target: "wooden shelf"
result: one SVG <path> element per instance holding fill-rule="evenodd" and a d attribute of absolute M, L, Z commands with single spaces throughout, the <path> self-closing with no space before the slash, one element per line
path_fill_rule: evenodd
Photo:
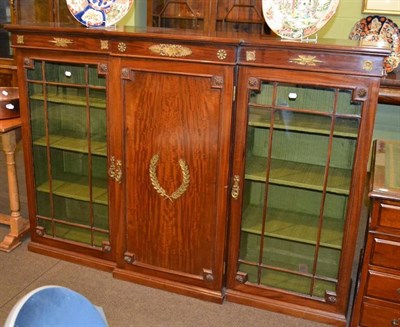
<path fill-rule="evenodd" d="M 263 269 L 264 272 L 261 278 L 260 285 L 281 289 L 301 294 L 317 297 L 324 298 L 325 296 L 325 292 L 328 290 L 334 291 L 336 288 L 336 283 L 332 281 L 332 282 L 320 280 L 316 279 L 313 294 L 310 294 L 310 289 L 312 277 L 306 277 L 294 274 L 287 273 L 283 274 L 277 271 Z M 249 277 L 249 281 L 253 284 L 256 279 L 257 269 L 258 268 L 244 265 L 241 265 L 240 270 L 241 272 L 248 273 Z"/>
<path fill-rule="evenodd" d="M 50 143 L 50 147 L 53 148 L 75 152 L 83 153 L 87 154 L 89 149 L 88 148 L 88 139 L 81 139 L 64 136 L 60 135 L 50 134 L 49 137 Z M 106 142 L 102 142 L 91 140 L 91 153 L 95 155 L 103 156 L 107 156 L 107 146 Z M 47 141 L 46 136 L 38 139 L 33 142 L 35 145 L 42 146 L 47 146 Z"/>
<path fill-rule="evenodd" d="M 57 103 L 65 105 L 72 105 L 77 106 L 86 107 L 87 102 L 87 98 L 83 96 L 68 95 L 52 94 L 47 94 L 46 98 L 41 94 L 35 94 L 30 96 L 30 99 L 43 101 L 47 100 L 49 102 Z M 91 97 L 88 101 L 88 103 L 91 108 L 102 109 L 106 109 L 106 100 L 98 98 Z"/>
<path fill-rule="evenodd" d="M 315 134 L 330 135 L 331 121 L 329 116 L 305 114 L 295 113 L 291 112 L 291 118 L 289 121 L 285 121 L 281 111 L 276 116 L 274 123 L 274 129 L 304 132 Z M 345 118 L 344 120 L 342 117 L 339 124 L 338 119 L 335 124 L 334 136 L 346 137 L 351 138 L 356 138 L 358 134 L 359 121 L 356 119 Z M 267 109 L 263 109 L 251 107 L 249 117 L 249 125 L 255 127 L 270 128 L 271 126 L 270 111 Z"/>
<path fill-rule="evenodd" d="M 102 241 L 109 241 L 109 231 L 99 229 L 95 227 L 80 225 L 82 226 L 75 226 L 71 225 L 66 222 L 59 222 L 61 221 L 54 222 L 54 235 L 53 233 L 52 222 L 48 220 L 44 220 L 40 218 L 43 226 L 47 225 L 46 230 L 46 235 L 58 238 L 62 240 L 67 240 L 80 243 L 80 245 L 85 244 L 87 245 L 102 248 Z"/>
<path fill-rule="evenodd" d="M 64 197 L 81 201 L 89 202 L 90 200 L 89 187 L 88 182 L 88 178 L 80 176 L 70 174 L 66 175 L 64 180 L 53 178 L 52 181 L 52 188 L 53 194 Z M 92 184 L 92 201 L 97 204 L 108 205 L 108 199 L 107 186 L 104 180 L 97 179 L 93 179 Z M 50 186 L 48 180 L 37 187 L 37 191 L 49 193 L 50 191 Z"/>
<path fill-rule="evenodd" d="M 275 184 L 308 189 L 318 191 L 323 191 L 324 166 L 315 165 L 277 159 L 271 159 L 270 183 Z M 351 176 L 351 170 L 331 167 L 329 170 L 329 174 L 327 192 L 336 194 L 349 195 Z M 246 159 L 246 171 L 245 178 L 249 180 L 264 182 L 266 182 L 266 170 L 267 158 L 263 157 L 251 156 Z"/>
<path fill-rule="evenodd" d="M 280 210 L 269 208 L 267 212 L 267 218 L 266 229 L 264 233 L 265 236 L 314 245 L 316 244 L 319 216 L 284 210 Z M 320 245 L 328 248 L 341 249 L 344 225 L 342 220 L 324 217 L 324 219 Z M 261 224 L 263 208 L 258 206 L 250 205 L 244 210 L 242 225 L 242 231 L 254 234 L 261 235 L 262 224 Z"/>

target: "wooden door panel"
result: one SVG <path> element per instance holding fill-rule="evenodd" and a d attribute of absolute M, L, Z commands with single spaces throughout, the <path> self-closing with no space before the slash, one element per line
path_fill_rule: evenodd
<path fill-rule="evenodd" d="M 133 255 L 133 266 L 139 266 L 196 279 L 203 279 L 207 273 L 215 271 L 216 265 L 215 255 L 217 238 L 217 194 L 219 185 L 218 176 L 221 108 L 222 100 L 222 86 L 213 75 L 185 75 L 167 72 L 137 71 L 130 70 L 129 78 L 123 82 L 123 91 L 126 110 L 125 141 L 126 185 L 127 252 Z"/>

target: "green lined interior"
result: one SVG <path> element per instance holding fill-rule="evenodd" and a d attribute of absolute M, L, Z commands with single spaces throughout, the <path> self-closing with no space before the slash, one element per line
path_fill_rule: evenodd
<path fill-rule="evenodd" d="M 34 64 L 33 69 L 27 69 L 28 86 L 30 99 L 31 124 L 36 192 L 36 204 L 38 217 L 37 224 L 45 228 L 46 236 L 57 238 L 95 247 L 101 247 L 103 241 L 109 241 L 107 169 L 106 80 L 99 72 L 97 65 L 52 63 L 38 60 Z"/>
<path fill-rule="evenodd" d="M 267 82 L 263 82 L 259 92 L 251 91 L 249 99 L 245 173 L 242 208 L 242 221 L 239 263 L 240 271 L 248 274 L 248 281 L 256 285 L 278 288 L 312 297 L 324 298 L 326 292 L 334 292 L 336 289 L 348 200 L 351 184 L 352 172 L 361 116 L 362 104 L 352 100 L 353 91 L 315 86 L 304 86 Z"/>

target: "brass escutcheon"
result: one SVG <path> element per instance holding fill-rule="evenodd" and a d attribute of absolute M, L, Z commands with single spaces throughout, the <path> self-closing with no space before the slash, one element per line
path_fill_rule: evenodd
<path fill-rule="evenodd" d="M 234 182 L 232 188 L 231 195 L 233 199 L 237 200 L 239 196 L 240 190 L 239 181 L 240 183 L 240 177 L 237 175 L 235 175 L 233 179 Z"/>
<path fill-rule="evenodd" d="M 110 178 L 114 179 L 117 183 L 121 183 L 122 179 L 122 164 L 121 160 L 115 160 L 115 158 L 113 155 L 110 159 L 110 166 L 108 172 Z"/>

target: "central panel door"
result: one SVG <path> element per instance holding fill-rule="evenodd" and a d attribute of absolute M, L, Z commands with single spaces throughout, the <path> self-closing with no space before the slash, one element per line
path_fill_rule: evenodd
<path fill-rule="evenodd" d="M 229 131 L 231 123 L 231 106 L 232 92 L 231 85 L 232 73 L 230 68 L 188 64 L 142 63 L 139 68 L 122 68 L 123 99 L 125 111 L 125 123 L 124 136 L 125 140 L 126 248 L 124 255 L 124 267 L 140 279 L 146 278 L 150 275 L 158 278 L 164 289 L 166 283 L 184 293 L 182 289 L 198 287 L 221 291 L 222 287 L 224 241 L 225 237 L 227 191 L 228 179 Z"/>

